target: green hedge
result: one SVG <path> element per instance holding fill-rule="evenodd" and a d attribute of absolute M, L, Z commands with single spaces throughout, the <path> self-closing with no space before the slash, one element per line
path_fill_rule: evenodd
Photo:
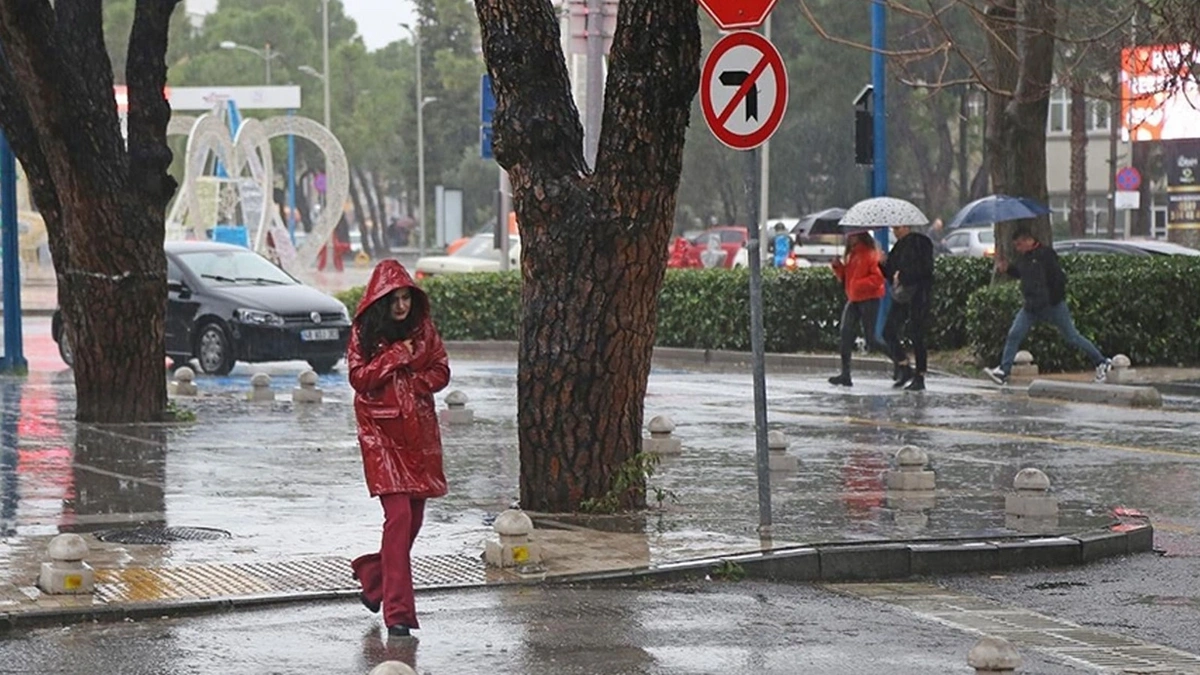
<path fill-rule="evenodd" d="M 1125 353 L 1138 365 L 1200 364 L 1200 258 L 1155 258 L 1120 256 L 1069 256 L 1062 260 L 1069 277 L 1069 300 L 1078 328 L 1107 354 Z M 984 365 L 997 364 L 1010 321 L 1021 304 L 1019 286 L 1012 282 L 991 287 L 991 261 L 983 259 L 938 258 L 930 331 L 930 349 L 952 350 L 970 346 Z M 748 270 L 668 270 L 660 296 L 657 342 L 660 346 L 748 351 Z M 763 283 L 766 348 L 781 353 L 837 350 L 838 322 L 845 295 L 828 266 L 785 272 L 765 269 Z M 447 340 L 517 340 L 519 325 L 520 276 L 514 272 L 439 276 L 421 283 L 430 296 L 439 330 Z M 1037 327 L 1025 343 L 1044 371 L 1086 368 L 1086 358 L 1063 342 L 1051 327 Z M 355 288 L 338 295 L 353 311 L 362 290 Z"/>
<path fill-rule="evenodd" d="M 1135 364 L 1172 366 L 1200 364 L 1200 259 L 1179 257 L 1069 256 L 1062 260 L 1068 275 L 1068 303 L 1077 328 L 1106 354 L 1126 353 Z M 1023 303 L 1018 283 L 981 288 L 971 295 L 967 313 L 967 339 L 982 362 L 991 365 L 998 363 L 1010 322 Z M 1037 326 L 1022 346 L 1032 353 L 1042 371 L 1079 370 L 1090 366 L 1083 354 L 1066 343 L 1051 326 Z"/>

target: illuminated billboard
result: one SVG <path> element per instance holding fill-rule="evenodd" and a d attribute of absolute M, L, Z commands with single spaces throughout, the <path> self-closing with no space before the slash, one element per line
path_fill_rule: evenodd
<path fill-rule="evenodd" d="M 1122 97 L 1124 129 L 1132 141 L 1155 141 L 1200 138 L 1200 85 L 1195 78 L 1192 67 L 1198 55 L 1189 44 L 1141 46 L 1124 49 L 1122 56 Z"/>

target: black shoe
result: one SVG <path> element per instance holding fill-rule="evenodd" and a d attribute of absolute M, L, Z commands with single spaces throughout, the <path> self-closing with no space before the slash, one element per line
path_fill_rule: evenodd
<path fill-rule="evenodd" d="M 409 637 L 412 635 L 409 627 L 404 625 L 388 626 L 388 637 Z"/>
<path fill-rule="evenodd" d="M 381 607 L 380 603 L 374 603 L 369 600 L 365 593 L 360 593 L 360 601 L 363 605 L 366 608 L 372 613 L 378 613 Z"/>
<path fill-rule="evenodd" d="M 831 377 L 828 380 L 830 384 L 835 385 L 848 387 L 852 387 L 852 381 L 849 374 L 842 374 L 837 376 Z"/>
<path fill-rule="evenodd" d="M 893 384 L 893 388 L 900 388 L 905 386 L 908 382 L 914 378 L 915 372 L 911 366 L 906 364 L 897 366 L 898 373 Z"/>
<path fill-rule="evenodd" d="M 926 390 L 924 376 L 920 374 L 916 374 L 905 389 L 909 391 L 922 391 Z"/>
<path fill-rule="evenodd" d="M 899 381 L 901 378 L 903 373 L 902 366 L 895 364 L 893 371 L 893 381 Z"/>

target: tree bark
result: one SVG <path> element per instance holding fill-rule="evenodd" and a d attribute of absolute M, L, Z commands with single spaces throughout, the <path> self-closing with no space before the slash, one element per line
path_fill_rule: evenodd
<path fill-rule="evenodd" d="M 1087 101 L 1084 89 L 1081 83 L 1074 83 L 1070 90 L 1070 200 L 1069 223 L 1070 232 L 1073 237 L 1080 237 L 1086 235 L 1087 225 L 1087 147 L 1088 143 L 1087 122 Z"/>
<path fill-rule="evenodd" d="M 682 152 L 691 104 L 697 90 L 700 34 L 694 0 L 623 0 L 610 59 L 601 136 L 595 171 L 589 174 L 584 160 L 582 128 L 570 92 L 556 16 L 549 2 L 529 0 L 476 0 L 484 53 L 496 94 L 494 151 L 499 164 L 510 172 L 522 241 L 522 308 L 518 385 L 521 504 L 539 511 L 574 511 L 585 500 L 608 496 L 618 475 L 640 452 L 643 405 L 656 326 L 657 298 L 663 278 L 682 164 Z M 613 495 L 622 508 L 645 505 L 644 479 L 637 476 L 629 489 Z"/>
<path fill-rule="evenodd" d="M 0 42 L 4 47 L 0 70 L 0 121 L 28 175 L 35 200 L 46 222 L 66 331 L 76 351 L 77 420 L 91 422 L 136 422 L 160 419 L 166 407 L 163 324 L 166 292 L 166 264 L 162 246 L 166 206 L 177 185 L 166 172 L 172 156 L 165 139 L 170 110 L 163 93 L 166 75 L 165 57 L 170 16 L 178 0 L 137 0 L 126 69 L 130 100 L 128 144 L 122 140 L 113 95 L 113 76 L 103 37 L 101 3 L 97 0 L 50 4 L 15 0 L 0 0 Z"/>
<path fill-rule="evenodd" d="M 362 203 L 362 199 L 360 195 L 360 183 L 357 179 L 357 169 L 352 170 L 350 184 L 350 194 L 356 221 L 356 226 L 360 234 L 360 238 L 361 250 L 369 255 L 372 255 L 372 248 L 369 233 L 366 227 L 366 215 Z"/>
<path fill-rule="evenodd" d="M 989 52 L 994 64 L 992 72 L 994 93 L 990 94 L 987 141 L 993 188 L 998 193 L 1031 198 L 1042 203 L 1048 202 L 1046 166 L 1046 129 L 1055 53 L 1056 0 L 987 0 L 985 20 L 988 31 Z M 1030 230 L 1044 245 L 1051 245 L 1052 233 L 1048 216 L 1033 219 L 996 223 L 997 255 L 1011 260 L 1014 255 L 1010 236 L 1019 228 Z"/>

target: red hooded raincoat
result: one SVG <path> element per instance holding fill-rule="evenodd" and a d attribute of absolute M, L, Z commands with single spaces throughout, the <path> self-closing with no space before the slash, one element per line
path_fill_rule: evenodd
<path fill-rule="evenodd" d="M 450 375 L 446 350 L 430 318 L 428 298 L 415 284 L 403 266 L 394 260 L 385 260 L 377 266 L 356 311 L 356 321 L 369 306 L 401 288 L 411 288 L 412 310 L 420 320 L 411 335 L 412 352 L 400 341 L 379 348 L 370 362 L 366 362 L 358 343 L 357 323 L 348 347 L 349 382 L 355 391 L 355 410 L 366 481 L 371 495 L 402 493 L 418 498 L 440 497 L 447 493 L 447 484 L 444 476 L 440 432 L 433 394 L 447 386 Z"/>

